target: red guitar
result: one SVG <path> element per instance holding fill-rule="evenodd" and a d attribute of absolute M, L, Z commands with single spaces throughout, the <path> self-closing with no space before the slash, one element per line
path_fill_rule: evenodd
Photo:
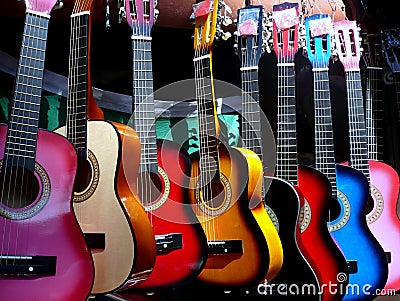
<path fill-rule="evenodd" d="M 77 156 L 74 148 L 64 137 L 38 128 L 48 27 L 50 19 L 50 13 L 56 2 L 48 0 L 38 1 L 26 0 L 26 16 L 22 43 L 9 124 L 0 126 L 0 154 L 2 154 L 0 179 L 1 183 L 0 226 L 0 299 L 20 301 L 33 300 L 45 300 L 50 301 L 67 300 L 86 301 L 92 287 L 94 274 L 92 258 L 72 208 L 71 198 L 77 165 Z"/>
<path fill-rule="evenodd" d="M 169 140 L 157 140 L 155 126 L 156 120 L 154 108 L 151 42 L 151 29 L 155 21 L 155 1 L 136 1 L 131 9 L 131 1 L 125 0 L 126 19 L 132 30 L 133 72 L 133 124 L 141 143 L 141 156 L 138 178 L 132 178 L 126 173 L 128 184 L 133 191 L 137 191 L 142 204 L 146 211 L 154 231 L 157 249 L 156 261 L 152 272 L 146 280 L 135 285 L 132 289 L 143 290 L 157 290 L 175 287 L 179 286 L 193 279 L 199 274 L 205 263 L 207 256 L 207 242 L 204 232 L 188 202 L 188 193 L 187 189 L 190 171 L 190 161 L 187 153 L 180 149 L 179 145 Z M 123 146 L 122 159 L 125 163 L 131 161 L 131 152 Z"/>

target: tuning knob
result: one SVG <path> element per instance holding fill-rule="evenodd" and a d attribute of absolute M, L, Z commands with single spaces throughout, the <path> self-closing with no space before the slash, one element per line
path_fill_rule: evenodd
<path fill-rule="evenodd" d="M 227 17 L 225 17 L 223 21 L 222 20 L 222 24 L 225 26 L 228 26 L 232 24 L 233 22 L 231 18 Z"/>
<path fill-rule="evenodd" d="M 57 1 L 57 2 L 54 7 L 55 10 L 60 9 L 63 7 L 63 3 L 62 0 L 61 0 Z"/>
<path fill-rule="evenodd" d="M 229 32 L 223 32 L 221 36 L 221 38 L 225 41 L 226 41 L 233 35 Z"/>

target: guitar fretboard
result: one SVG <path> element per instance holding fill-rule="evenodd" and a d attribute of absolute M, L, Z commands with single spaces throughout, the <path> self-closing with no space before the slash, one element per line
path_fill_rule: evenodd
<path fill-rule="evenodd" d="M 328 67 L 317 70 L 313 69 L 314 85 L 314 96 L 315 140 L 315 168 L 320 171 L 327 177 L 331 184 L 332 188 L 332 196 L 337 194 L 334 145 L 331 107 L 330 98 L 329 80 Z"/>
<path fill-rule="evenodd" d="M 89 55 L 88 51 L 89 47 L 89 11 L 71 16 L 71 29 L 70 46 L 69 67 L 68 84 L 67 115 L 66 125 L 67 133 L 67 138 L 74 146 L 77 152 L 79 158 L 86 158 L 87 154 L 87 103 L 89 78 L 88 61 Z"/>
<path fill-rule="evenodd" d="M 198 112 L 199 134 L 200 170 L 200 185 L 203 187 L 214 178 L 219 179 L 219 167 L 218 144 L 216 121 L 216 114 L 215 101 L 213 95 L 212 81 L 210 65 L 211 61 L 211 55 L 207 52 L 202 54 L 196 55 L 194 59 L 195 75 L 196 95 Z"/>
<path fill-rule="evenodd" d="M 242 138 L 244 147 L 251 150 L 259 156 L 261 160 L 263 159 L 261 139 L 260 132 L 261 134 L 260 108 L 258 104 L 259 100 L 258 77 L 258 66 L 248 66 L 241 69 L 242 89 Z"/>
<path fill-rule="evenodd" d="M 367 136 L 363 100 L 360 71 L 358 70 L 352 70 L 348 71 L 345 71 L 346 77 L 347 96 L 348 102 L 349 135 L 350 143 L 350 162 L 351 166 L 362 172 L 367 178 L 369 181 L 369 172 L 368 153 Z"/>
<path fill-rule="evenodd" d="M 151 172 L 157 174 L 158 166 L 158 160 L 156 138 L 156 122 L 154 107 L 153 84 L 152 58 L 151 43 L 151 39 L 133 38 L 132 42 L 133 58 L 133 97 L 134 127 L 139 137 L 142 146 L 140 168 L 140 172 Z"/>
<path fill-rule="evenodd" d="M 296 130 L 296 111 L 295 88 L 295 68 L 293 60 L 292 62 L 278 63 L 278 105 L 277 128 L 277 156 L 276 173 L 277 177 L 284 179 L 297 186 L 298 173 L 297 175 L 297 153 Z"/>
<path fill-rule="evenodd" d="M 381 67 L 367 67 L 366 92 L 366 123 L 368 142 L 368 152 L 370 160 L 382 160 L 383 156 L 383 92 L 382 69 Z"/>
<path fill-rule="evenodd" d="M 27 12 L 25 22 L 22 43 L 16 77 L 14 94 L 9 123 L 4 154 L 5 167 L 16 166 L 22 166 L 32 171 L 34 170 L 34 166 L 36 153 L 36 146 L 39 122 L 40 108 L 44 66 L 49 20 L 49 18 L 31 12 Z"/>

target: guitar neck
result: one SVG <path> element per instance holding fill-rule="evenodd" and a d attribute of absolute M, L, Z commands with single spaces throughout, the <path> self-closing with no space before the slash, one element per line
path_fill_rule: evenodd
<path fill-rule="evenodd" d="M 49 18 L 32 12 L 27 12 L 25 22 L 21 49 L 16 78 L 14 94 L 7 135 L 4 157 L 5 166 L 8 167 L 17 165 L 22 166 L 32 171 L 34 170 L 34 166 L 36 154 L 36 145 L 39 123 L 41 96 L 43 81 L 43 77 Z"/>
<path fill-rule="evenodd" d="M 362 92 L 360 70 L 351 70 L 349 71 L 345 71 L 346 77 L 347 96 L 348 102 L 349 135 L 350 143 L 350 158 L 351 166 L 359 170 L 369 179 L 368 149 L 366 127 L 364 113 L 363 97 Z"/>
<path fill-rule="evenodd" d="M 195 75 L 196 94 L 198 114 L 199 132 L 200 167 L 200 181 L 201 186 L 205 186 L 205 184 L 210 182 L 212 178 L 219 178 L 220 174 L 218 148 L 218 136 L 215 101 L 213 92 L 213 88 L 211 68 L 211 54 L 208 52 L 196 52 L 196 55 L 194 59 Z"/>
<path fill-rule="evenodd" d="M 260 109 L 258 105 L 259 101 L 258 76 L 258 66 L 245 66 L 241 68 L 242 92 L 242 138 L 244 146 L 258 155 L 262 161 L 263 157 L 262 152 L 261 135 L 260 137 L 261 130 Z"/>
<path fill-rule="evenodd" d="M 295 70 L 294 61 L 288 61 L 282 62 L 278 61 L 278 95 L 277 136 L 277 156 L 276 173 L 277 177 L 285 179 L 295 185 L 297 185 L 298 174 L 297 171 L 297 166 L 298 162 L 297 157 L 296 128 L 296 111 L 295 88 Z"/>
<path fill-rule="evenodd" d="M 366 90 L 366 123 L 368 143 L 368 152 L 370 160 L 382 160 L 383 154 L 383 92 L 382 69 L 381 67 L 367 67 Z"/>
<path fill-rule="evenodd" d="M 139 37 L 132 39 L 133 59 L 133 97 L 134 127 L 139 137 L 142 146 L 140 168 L 140 172 L 148 172 L 157 173 L 158 167 L 158 160 L 156 138 L 156 121 L 154 105 L 153 84 L 152 58 L 151 45 L 151 38 Z"/>
<path fill-rule="evenodd" d="M 89 30 L 90 11 L 71 15 L 71 27 L 70 48 L 69 65 L 68 86 L 67 109 L 67 117 L 66 124 L 67 138 L 74 146 L 77 152 L 78 158 L 86 158 L 87 154 L 87 102 L 90 82 L 89 75 Z"/>
<path fill-rule="evenodd" d="M 315 135 L 315 163 L 316 169 L 322 172 L 327 177 L 331 184 L 332 188 L 332 194 L 335 195 L 337 194 L 334 145 L 333 134 L 332 118 L 330 98 L 329 79 L 328 68 L 322 68 L 319 70 L 313 69 L 314 85 L 314 101 Z"/>

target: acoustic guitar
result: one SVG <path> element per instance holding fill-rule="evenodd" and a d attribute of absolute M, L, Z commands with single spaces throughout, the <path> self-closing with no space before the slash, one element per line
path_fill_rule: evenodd
<path fill-rule="evenodd" d="M 329 225 L 331 233 L 340 247 L 346 259 L 350 264 L 349 286 L 356 285 L 361 288 L 368 284 L 368 293 L 364 290 L 359 293 L 355 293 L 349 289 L 343 300 L 371 300 L 375 297 L 371 294 L 385 286 L 388 275 L 388 263 L 383 248 L 368 227 L 366 216 L 366 209 L 369 196 L 369 178 L 368 153 L 360 70 L 359 64 L 361 55 L 360 46 L 359 29 L 354 21 L 343 20 L 334 23 L 335 45 L 336 54 L 344 67 L 347 95 L 350 153 L 350 164 L 353 168 L 352 173 L 356 171 L 362 175 L 358 177 L 359 185 L 352 185 L 353 181 L 345 174 L 337 173 L 337 188 L 343 193 L 342 197 L 339 196 L 344 213 Z"/>
<path fill-rule="evenodd" d="M 77 157 L 73 146 L 62 136 L 39 128 L 39 120 L 47 37 L 51 12 L 57 2 L 48 0 L 38 1 L 26 0 L 25 22 L 9 123 L 0 126 L 1 180 L 0 226 L 1 230 L 0 247 L 0 299 L 20 301 L 31 300 L 72 300 L 83 301 L 87 299 L 92 287 L 94 274 L 92 258 L 74 213 L 71 201 L 73 186 L 77 165 Z"/>
<path fill-rule="evenodd" d="M 308 299 L 319 300 L 317 293 L 319 285 L 315 274 L 303 255 L 297 242 L 300 233 L 298 224 L 300 205 L 299 195 L 293 185 L 283 179 L 267 175 L 265 171 L 262 190 L 265 207 L 274 222 L 279 234 L 283 249 L 283 264 L 278 274 L 273 278 L 265 277 L 267 282 L 261 291 L 274 300 L 284 297 L 276 292 L 278 285 L 285 285 L 284 294 L 288 294 L 288 287 L 293 284 L 301 288 L 304 284 L 313 285 L 315 289 L 314 296 L 307 295 Z M 237 35 L 238 39 L 238 53 L 241 63 L 242 91 L 242 135 L 243 145 L 257 154 L 262 161 L 267 154 L 262 154 L 270 148 L 274 148 L 275 144 L 266 146 L 263 142 L 263 128 L 260 116 L 258 80 L 258 63 L 264 49 L 268 49 L 269 45 L 262 36 L 272 35 L 266 27 L 265 21 L 269 18 L 262 6 L 250 5 L 238 11 Z M 281 11 L 292 7 L 297 10 L 298 5 L 274 5 L 274 11 Z M 298 41 L 291 41 L 282 33 L 284 37 L 281 45 L 275 47 L 287 48 L 286 43 L 294 44 Z M 298 29 L 297 23 L 293 31 Z M 285 168 L 285 166 L 280 166 L 276 168 Z M 292 299 L 300 296 L 291 296 Z M 290 296 L 284 296 L 286 300 Z M 277 154 L 278 158 L 283 155 Z"/>
<path fill-rule="evenodd" d="M 141 157 L 138 176 L 131 177 L 126 173 L 126 179 L 129 186 L 138 195 L 151 223 L 155 237 L 157 250 L 155 264 L 151 274 L 146 280 L 139 283 L 132 288 L 136 290 L 152 291 L 176 287 L 193 280 L 200 272 L 206 262 L 207 254 L 207 240 L 202 228 L 191 207 L 188 203 L 188 195 L 187 188 L 189 183 L 190 167 L 189 155 L 175 142 L 168 140 L 156 140 L 156 118 L 154 108 L 151 39 L 151 30 L 155 20 L 155 1 L 135 1 L 131 10 L 130 1 L 126 0 L 125 4 L 126 20 L 132 29 L 133 85 L 133 120 L 131 128 L 135 128 L 141 143 Z M 122 159 L 126 165 L 131 159 L 132 152 L 123 146 Z"/>
<path fill-rule="evenodd" d="M 208 257 L 205 265 L 197 278 L 200 282 L 223 289 L 232 288 L 241 288 L 256 285 L 262 281 L 269 269 L 269 262 L 275 258 L 269 258 L 269 248 L 281 248 L 281 244 L 268 246 L 268 235 L 276 235 L 276 230 L 262 203 L 261 197 L 262 167 L 261 161 L 257 155 L 249 150 L 229 147 L 222 144 L 218 137 L 219 129 L 217 119 L 211 64 L 212 48 L 216 31 L 220 4 L 219 0 L 199 2 L 194 9 L 195 22 L 194 45 L 194 53 L 195 85 L 198 114 L 199 134 L 199 152 L 192 154 L 192 163 L 189 196 L 190 203 L 194 205 L 196 215 L 202 226 L 207 238 L 208 248 Z M 249 209 L 250 201 L 252 205 Z"/>
<path fill-rule="evenodd" d="M 117 190 L 118 170 L 121 148 L 121 142 L 116 128 L 109 122 L 102 120 L 87 120 L 87 107 L 88 101 L 92 96 L 90 73 L 90 29 L 93 0 L 76 0 L 71 17 L 70 51 L 69 62 L 67 109 L 67 116 L 66 125 L 55 131 L 65 136 L 74 146 L 78 156 L 78 168 L 74 188 L 73 205 L 80 225 L 84 233 L 92 255 L 95 269 L 94 282 L 91 294 L 95 295 L 113 291 L 121 287 L 134 273 L 137 246 L 135 241 L 136 236 L 127 212 L 123 206 Z M 131 156 L 136 159 L 136 152 Z"/>
<path fill-rule="evenodd" d="M 366 69 L 365 102 L 367 142 L 368 152 L 368 159 L 370 182 L 370 192 L 373 202 L 372 208 L 367 215 L 368 226 L 383 248 L 386 253 L 389 265 L 388 278 L 384 289 L 400 290 L 400 271 L 399 267 L 400 253 L 400 241 L 396 238 L 400 236 L 400 222 L 397 212 L 397 202 L 399 194 L 399 176 L 395 169 L 388 164 L 384 163 L 382 158 L 383 152 L 383 114 L 384 108 L 383 101 L 382 46 L 380 34 L 367 33 L 363 38 L 363 47 L 362 60 Z"/>

